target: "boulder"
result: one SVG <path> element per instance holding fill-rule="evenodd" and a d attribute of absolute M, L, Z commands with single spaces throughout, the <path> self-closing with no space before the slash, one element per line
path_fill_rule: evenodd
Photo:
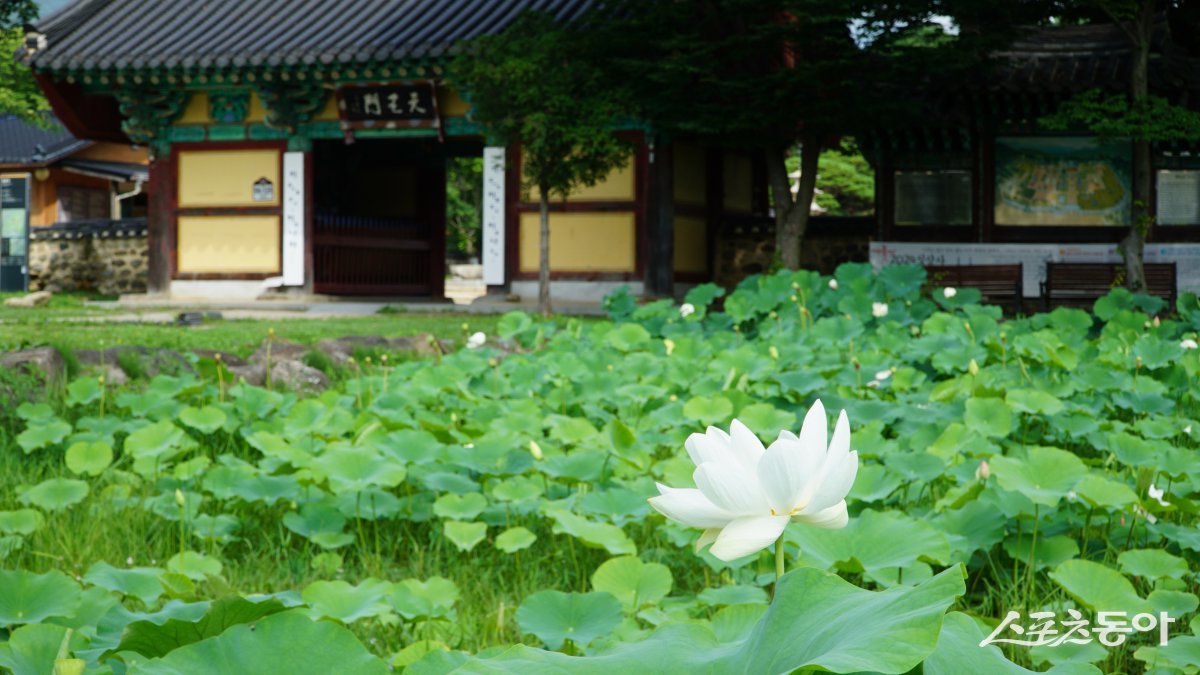
<path fill-rule="evenodd" d="M 42 290 L 26 294 L 26 295 L 9 298 L 5 300 L 4 305 L 11 308 L 31 308 L 41 306 L 47 304 L 53 295 L 50 291 Z"/>
<path fill-rule="evenodd" d="M 271 342 L 264 341 L 256 351 L 249 357 L 248 361 L 253 364 L 266 364 L 268 350 L 272 363 L 291 361 L 300 362 L 312 349 L 312 347 L 283 340 L 275 340 Z"/>
<path fill-rule="evenodd" d="M 60 381 L 66 376 L 66 371 L 64 359 L 57 349 L 50 347 L 40 347 L 21 350 L 0 355 L 0 367 L 8 369 L 19 370 L 31 375 L 44 377 L 48 381 Z"/>
<path fill-rule="evenodd" d="M 177 375 L 196 372 L 193 365 L 184 355 L 169 349 L 138 346 L 119 346 L 101 350 L 78 350 L 75 354 L 80 363 L 89 366 L 115 366 L 119 369 L 122 360 L 136 359 L 141 371 L 139 374 L 147 378 L 152 378 L 160 374 Z"/>
<path fill-rule="evenodd" d="M 324 391 L 328 386 L 328 378 L 320 371 L 297 361 L 288 360 L 274 363 L 271 368 L 271 383 L 273 387 L 280 386 L 299 393 L 314 394 Z"/>

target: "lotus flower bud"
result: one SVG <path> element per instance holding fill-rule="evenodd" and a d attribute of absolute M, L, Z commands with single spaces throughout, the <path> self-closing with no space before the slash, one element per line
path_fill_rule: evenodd
<path fill-rule="evenodd" d="M 531 454 L 535 460 L 540 460 L 544 458 L 544 455 L 540 447 L 536 441 L 531 440 L 529 444 Z"/>
<path fill-rule="evenodd" d="M 980 464 L 975 474 L 977 479 L 985 481 L 989 478 L 990 474 L 990 469 L 988 463 L 984 459 Z"/>
<path fill-rule="evenodd" d="M 776 346 L 771 345 L 768 350 L 770 355 L 772 359 L 779 360 L 779 352 Z"/>
<path fill-rule="evenodd" d="M 675 342 L 668 338 L 663 340 L 667 356 L 671 355 L 675 347 Z"/>
<path fill-rule="evenodd" d="M 978 374 L 980 370 L 978 363 L 975 359 L 971 359 L 968 365 L 968 372 L 973 376 Z"/>
<path fill-rule="evenodd" d="M 838 283 L 836 279 L 831 278 L 829 281 L 828 285 L 831 290 L 837 290 L 838 288 Z"/>
<path fill-rule="evenodd" d="M 181 490 L 177 488 L 174 494 L 175 500 L 177 504 L 180 508 L 184 508 L 186 504 L 186 500 L 184 494 Z"/>

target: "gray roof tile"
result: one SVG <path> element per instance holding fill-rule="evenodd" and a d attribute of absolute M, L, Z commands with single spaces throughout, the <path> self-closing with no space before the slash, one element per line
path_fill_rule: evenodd
<path fill-rule="evenodd" d="M 449 46 L 465 39 L 502 30 L 524 9 L 544 11 L 566 20 L 581 15 L 594 0 L 208 0 L 79 0 L 41 22 L 37 28 L 47 36 L 47 47 L 33 56 L 32 65 L 43 70 L 247 67 L 312 64 L 355 63 L 376 60 L 436 59 L 445 55 Z"/>

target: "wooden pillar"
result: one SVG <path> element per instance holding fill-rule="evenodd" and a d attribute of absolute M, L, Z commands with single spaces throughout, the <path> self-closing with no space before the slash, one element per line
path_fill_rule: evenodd
<path fill-rule="evenodd" d="M 671 297 L 674 292 L 674 178 L 673 156 L 671 144 L 660 137 L 655 139 L 651 149 L 647 169 L 649 173 L 646 217 L 647 231 L 647 263 L 645 271 L 645 282 L 646 294 L 650 296 Z"/>
<path fill-rule="evenodd" d="M 168 148 L 155 153 L 149 167 L 147 225 L 148 252 L 147 289 L 149 293 L 165 293 L 169 291 L 175 263 L 175 208 L 176 182 L 175 159 Z"/>

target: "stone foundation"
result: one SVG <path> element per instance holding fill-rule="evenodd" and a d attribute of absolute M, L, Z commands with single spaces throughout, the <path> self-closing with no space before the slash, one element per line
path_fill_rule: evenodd
<path fill-rule="evenodd" d="M 726 288 L 733 288 L 746 277 L 771 271 L 775 255 L 775 230 L 773 222 L 765 219 L 743 223 L 729 223 L 717 237 L 714 282 Z M 841 264 L 847 262 L 868 262 L 870 237 L 859 234 L 840 235 L 823 232 L 807 234 L 801 246 L 801 267 L 829 275 Z"/>
<path fill-rule="evenodd" d="M 127 219 L 112 221 L 84 221 L 31 228 L 30 257 L 30 290 L 69 291 L 90 291 L 108 295 L 145 292 L 147 281 L 148 249 L 145 219 Z"/>

